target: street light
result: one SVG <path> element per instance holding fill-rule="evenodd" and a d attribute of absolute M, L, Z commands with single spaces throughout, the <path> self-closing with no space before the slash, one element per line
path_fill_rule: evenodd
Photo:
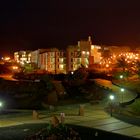
<path fill-rule="evenodd" d="M 122 98 L 122 104 L 123 102 L 123 96 L 124 88 L 121 88 Z"/>
<path fill-rule="evenodd" d="M 3 104 L 0 100 L 0 111 L 2 111 Z"/>
<path fill-rule="evenodd" d="M 73 75 L 74 73 L 72 70 L 71 74 Z"/>
<path fill-rule="evenodd" d="M 2 103 L 1 101 L 0 103 L 0 108 L 1 108 L 3 104 Z"/>
<path fill-rule="evenodd" d="M 112 103 L 115 98 L 114 95 L 110 95 L 109 98 L 111 100 L 110 109 L 110 114 L 112 118 L 112 106 L 113 108 Z"/>
<path fill-rule="evenodd" d="M 120 75 L 120 79 L 123 79 L 123 75 Z"/>

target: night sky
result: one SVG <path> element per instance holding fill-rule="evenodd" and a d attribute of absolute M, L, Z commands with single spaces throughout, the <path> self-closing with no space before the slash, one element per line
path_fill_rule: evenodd
<path fill-rule="evenodd" d="M 86 39 L 90 34 L 94 44 L 105 45 L 128 45 L 133 47 L 140 46 L 140 0 L 77 0 L 16 0 L 4 0 L 0 2 L 0 54 L 3 55 L 16 51 L 26 49 L 30 50 L 40 48 L 48 48 L 52 47 L 63 48 L 70 44 L 77 44 L 77 41 L 81 39 Z"/>

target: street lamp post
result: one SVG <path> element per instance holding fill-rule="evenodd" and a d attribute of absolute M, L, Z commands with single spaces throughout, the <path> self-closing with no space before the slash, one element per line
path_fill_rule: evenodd
<path fill-rule="evenodd" d="M 121 88 L 121 90 L 122 102 L 123 104 L 123 98 L 124 88 Z"/>
<path fill-rule="evenodd" d="M 120 79 L 123 79 L 123 75 L 120 75 Z"/>
<path fill-rule="evenodd" d="M 3 104 L 0 100 L 0 111 L 2 111 Z"/>
<path fill-rule="evenodd" d="M 113 104 L 112 103 L 115 97 L 113 96 L 115 95 L 110 95 L 109 98 L 111 100 L 110 109 L 110 114 L 112 118 L 112 113 L 113 105 L 112 107 Z"/>

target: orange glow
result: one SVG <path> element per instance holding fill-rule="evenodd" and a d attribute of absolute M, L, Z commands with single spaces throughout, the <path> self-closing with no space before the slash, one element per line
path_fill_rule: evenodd
<path fill-rule="evenodd" d="M 13 70 L 17 70 L 19 68 L 17 66 L 13 66 L 12 68 Z"/>
<path fill-rule="evenodd" d="M 4 60 L 6 61 L 10 60 L 10 57 L 5 57 Z"/>
<path fill-rule="evenodd" d="M 107 63 L 106 65 L 107 69 L 109 66 Z"/>
<path fill-rule="evenodd" d="M 82 51 L 82 54 L 85 54 L 85 51 Z"/>
<path fill-rule="evenodd" d="M 93 50 L 94 49 L 94 45 L 91 45 L 91 49 Z"/>

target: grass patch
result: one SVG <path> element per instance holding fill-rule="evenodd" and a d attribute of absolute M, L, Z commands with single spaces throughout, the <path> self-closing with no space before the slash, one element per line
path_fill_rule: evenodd
<path fill-rule="evenodd" d="M 140 99 L 136 99 L 138 100 L 134 100 L 136 101 L 129 106 L 132 110 L 135 115 L 140 115 Z"/>

